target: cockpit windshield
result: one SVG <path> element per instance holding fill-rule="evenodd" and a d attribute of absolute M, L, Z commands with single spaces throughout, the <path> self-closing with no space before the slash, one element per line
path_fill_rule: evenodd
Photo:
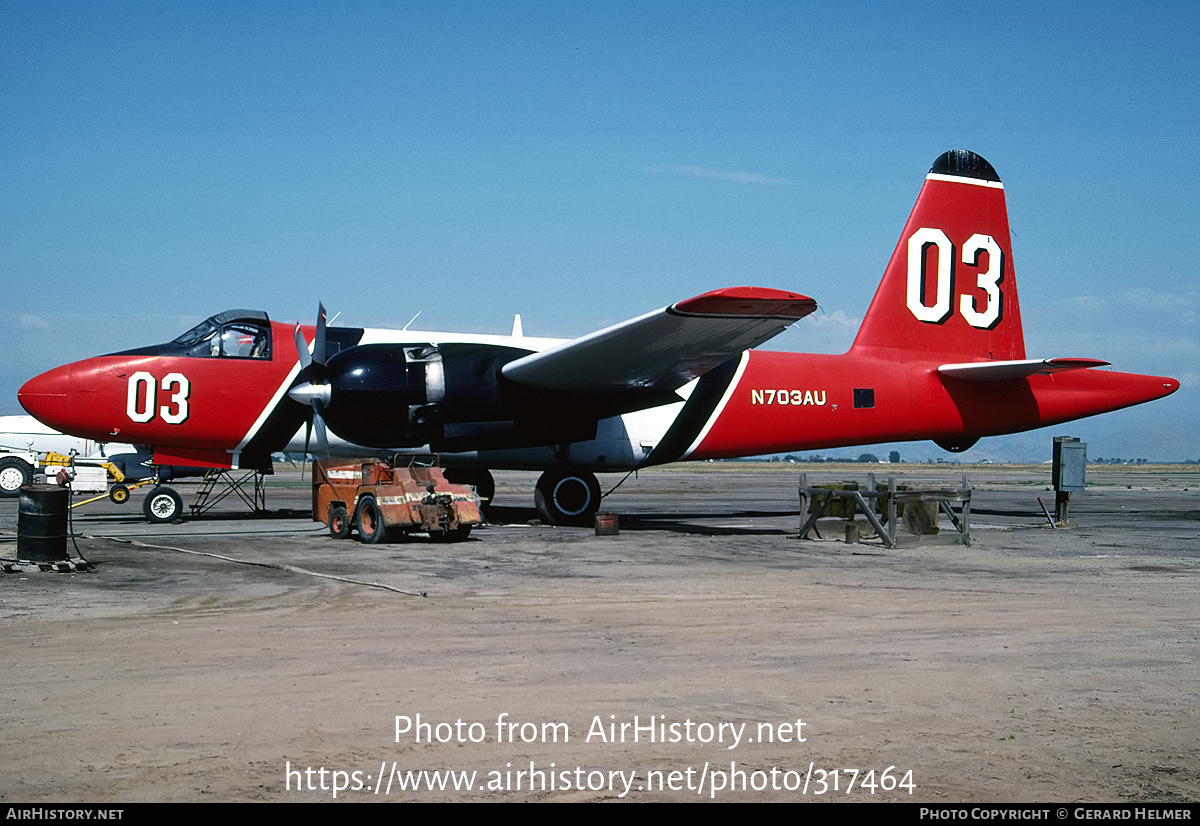
<path fill-rule="evenodd" d="M 231 311 L 211 317 L 177 338 L 171 343 L 183 351 L 182 355 L 211 358 L 215 357 L 269 359 L 271 354 L 271 331 L 269 322 L 265 313 L 250 311 Z"/>

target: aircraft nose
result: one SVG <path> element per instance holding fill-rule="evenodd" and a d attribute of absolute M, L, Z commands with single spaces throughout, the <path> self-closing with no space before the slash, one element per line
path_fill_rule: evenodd
<path fill-rule="evenodd" d="M 18 399 L 23 408 L 31 415 L 48 426 L 64 432 L 69 432 L 68 424 L 71 418 L 70 394 L 73 374 L 73 365 L 68 364 L 43 373 L 27 381 L 18 391 Z"/>
<path fill-rule="evenodd" d="M 28 413 L 49 427 L 68 434 L 101 442 L 110 441 L 131 424 L 127 415 L 129 375 L 134 366 L 127 360 L 99 357 L 68 364 L 52 369 L 29 380 L 18 390 L 18 400 Z"/>

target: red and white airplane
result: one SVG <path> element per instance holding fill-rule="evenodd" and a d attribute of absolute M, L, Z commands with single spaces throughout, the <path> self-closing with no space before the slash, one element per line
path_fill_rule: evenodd
<path fill-rule="evenodd" d="M 936 159 L 851 349 L 841 356 L 752 350 L 816 308 L 815 300 L 795 293 L 749 286 L 713 291 L 571 341 L 508 335 L 494 336 L 333 327 L 295 327 L 270 321 L 265 313 L 237 310 L 218 314 L 169 343 L 92 358 L 48 371 L 24 384 L 18 396 L 26 410 L 52 428 L 86 438 L 153 446 L 155 464 L 265 469 L 273 452 L 306 449 L 310 424 L 324 448 L 338 453 L 421 448 L 437 452 L 453 478 L 475 482 L 486 500 L 494 488 L 488 469 L 541 469 L 535 500 L 542 518 L 555 524 L 589 522 L 601 500 L 595 472 L 624 471 L 658 464 L 905 440 L 932 440 L 948 450 L 964 450 L 981 437 L 1043 427 L 1158 399 L 1178 389 L 1176 379 L 1100 370 L 1107 362 L 1083 358 L 1026 358 L 1003 186 L 991 165 L 977 154 L 957 149 Z"/>

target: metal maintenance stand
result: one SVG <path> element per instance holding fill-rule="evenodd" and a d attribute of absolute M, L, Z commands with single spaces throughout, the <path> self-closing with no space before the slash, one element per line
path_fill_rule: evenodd
<path fill-rule="evenodd" d="M 939 510 L 948 516 L 958 533 L 967 541 L 970 536 L 970 503 L 972 490 L 965 474 L 959 489 L 899 490 L 895 477 L 888 477 L 886 489 L 879 489 L 873 473 L 868 475 L 867 490 L 843 489 L 807 485 L 807 474 L 800 474 L 799 493 L 802 514 L 811 511 L 800 527 L 799 538 L 807 538 L 809 530 L 816 530 L 817 522 L 835 499 L 845 501 L 854 507 L 847 518 L 853 518 L 855 512 L 862 513 L 875 530 L 886 548 L 895 548 L 897 536 L 898 505 L 936 502 Z M 875 503 L 880 501 L 880 508 L 886 515 L 886 528 L 876 513 Z M 952 507 L 953 502 L 960 506 L 957 515 Z"/>
<path fill-rule="evenodd" d="M 262 471 L 252 470 L 243 472 L 218 469 L 211 469 L 205 475 L 202 483 L 190 503 L 191 515 L 195 517 L 208 511 L 231 494 L 241 499 L 253 513 L 258 514 L 265 512 L 265 475 Z"/>

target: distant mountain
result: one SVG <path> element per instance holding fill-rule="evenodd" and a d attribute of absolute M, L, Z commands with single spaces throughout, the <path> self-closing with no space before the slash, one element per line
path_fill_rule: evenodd
<path fill-rule="evenodd" d="M 1143 459 L 1153 462 L 1172 462 L 1200 458 L 1200 438 L 1192 432 L 1180 433 L 1167 428 L 1147 429 L 1128 428 L 1112 431 L 1098 431 L 1097 424 L 1080 422 L 1023 433 L 984 438 L 970 449 L 961 453 L 953 453 L 943 450 L 932 442 L 890 443 L 800 452 L 794 454 L 806 459 L 818 456 L 855 459 L 867 452 L 886 459 L 892 450 L 899 452 L 902 462 L 944 461 L 970 463 L 980 462 L 1033 464 L 1051 461 L 1054 436 L 1075 436 L 1088 444 L 1088 460 L 1119 458 L 1128 461 Z"/>

